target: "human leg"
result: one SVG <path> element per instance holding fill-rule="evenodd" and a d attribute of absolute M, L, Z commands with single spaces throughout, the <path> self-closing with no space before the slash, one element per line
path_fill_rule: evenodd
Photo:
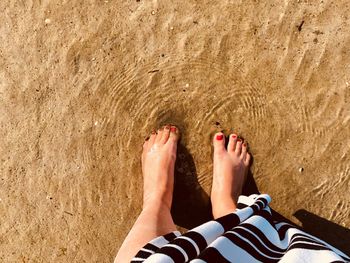
<path fill-rule="evenodd" d="M 116 257 L 115 262 L 129 262 L 136 253 L 148 242 L 154 238 L 176 230 L 170 211 L 172 202 L 173 187 L 174 181 L 174 170 L 179 133 L 178 129 L 174 126 L 167 125 L 157 132 L 152 132 L 149 139 L 144 143 L 142 157 L 142 171 L 144 180 L 143 199 L 143 206 L 142 211 L 122 245 Z"/>

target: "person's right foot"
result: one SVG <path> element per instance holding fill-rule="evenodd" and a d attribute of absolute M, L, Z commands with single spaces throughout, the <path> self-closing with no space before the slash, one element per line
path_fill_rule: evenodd
<path fill-rule="evenodd" d="M 225 135 L 222 133 L 215 134 L 213 143 L 214 147 L 214 162 L 213 181 L 211 193 L 212 212 L 215 219 L 235 211 L 237 204 L 238 198 L 242 191 L 243 186 L 249 166 L 251 157 L 247 150 L 247 145 L 238 138 L 236 134 L 230 134 L 227 150 L 225 147 Z"/>
<path fill-rule="evenodd" d="M 143 208 L 151 206 L 152 207 L 160 204 L 165 206 L 170 210 L 172 202 L 174 179 L 174 171 L 177 149 L 177 145 L 179 138 L 179 131 L 175 126 L 167 125 L 157 132 L 153 131 L 148 140 L 146 140 L 143 146 L 142 161 L 142 169 L 144 180 Z"/>

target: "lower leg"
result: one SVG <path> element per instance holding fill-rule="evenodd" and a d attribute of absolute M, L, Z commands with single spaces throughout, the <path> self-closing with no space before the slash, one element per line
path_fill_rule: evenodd
<path fill-rule="evenodd" d="M 157 237 L 168 233 L 176 230 L 169 208 L 163 204 L 155 204 L 144 208 L 137 219 L 128 235 L 122 245 L 116 257 L 115 262 L 129 262 L 144 245 L 151 240 Z"/>

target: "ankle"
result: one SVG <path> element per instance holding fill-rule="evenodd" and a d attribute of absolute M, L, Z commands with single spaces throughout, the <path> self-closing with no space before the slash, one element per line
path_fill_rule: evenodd
<path fill-rule="evenodd" d="M 231 199 L 232 200 L 223 200 L 219 203 L 216 203 L 215 207 L 214 205 L 212 211 L 214 219 L 221 217 L 234 212 L 237 208 L 237 203 L 235 202 Z"/>
<path fill-rule="evenodd" d="M 143 205 L 143 210 L 153 210 L 157 211 L 164 210 L 171 210 L 171 201 L 167 200 L 164 199 L 166 198 L 152 197 L 146 197 L 148 198 L 144 198 Z"/>

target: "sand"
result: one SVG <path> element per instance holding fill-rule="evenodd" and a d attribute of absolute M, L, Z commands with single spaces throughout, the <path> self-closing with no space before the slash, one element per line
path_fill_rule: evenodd
<path fill-rule="evenodd" d="M 182 230 L 202 220 L 207 212 L 211 182 L 211 137 L 216 130 L 236 131 L 249 143 L 254 159 L 252 173 L 259 190 L 272 196 L 272 207 L 285 217 L 319 235 L 334 237 L 344 249 L 349 242 L 350 208 L 350 5 L 347 0 L 331 1 L 200 1 L 37 1 L 0 1 L 0 161 L 0 262 L 111 262 L 141 208 L 142 196 L 142 176 L 140 166 L 141 145 L 150 130 L 168 122 L 178 125 L 182 133 L 177 175 L 176 206 L 191 212 L 196 204 L 201 204 L 203 217 L 191 220 L 187 214 L 174 213 Z"/>

